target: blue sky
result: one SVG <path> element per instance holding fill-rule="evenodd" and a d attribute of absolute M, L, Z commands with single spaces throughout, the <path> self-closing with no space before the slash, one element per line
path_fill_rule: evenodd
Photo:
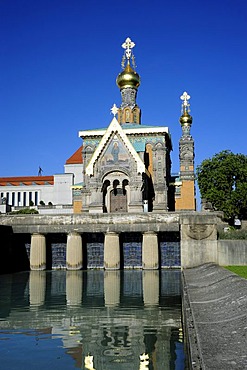
<path fill-rule="evenodd" d="M 247 154 L 246 146 L 247 136 L 246 122 L 247 106 L 247 0 L 169 0 L 104 1 L 88 0 L 0 0 L 0 101 L 1 147 L 0 177 L 37 175 L 39 166 L 44 170 L 43 175 L 62 173 L 64 163 L 81 144 L 77 131 L 108 126 L 112 118 L 109 110 L 115 102 L 119 107 L 121 100 L 119 90 L 115 82 L 117 74 L 121 72 L 122 44 L 128 36 L 137 44 L 134 50 L 138 72 L 142 78 L 136 101 L 142 110 L 142 123 L 148 125 L 159 125 L 168 126 L 171 132 L 174 149 L 172 153 L 173 172 L 179 172 L 178 144 L 181 133 L 179 121 L 181 105 L 180 96 L 186 89 L 191 96 L 191 114 L 193 118 L 191 133 L 195 140 L 196 164 L 222 150 L 228 149 L 236 153 Z"/>

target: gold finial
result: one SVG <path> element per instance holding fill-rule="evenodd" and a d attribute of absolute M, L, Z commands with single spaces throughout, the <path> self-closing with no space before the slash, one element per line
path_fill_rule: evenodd
<path fill-rule="evenodd" d="M 132 49 L 134 48 L 135 44 L 132 40 L 128 37 L 122 45 L 122 48 L 125 49 L 124 54 L 122 58 L 122 62 L 121 65 L 123 70 L 125 67 L 126 59 L 127 61 L 127 65 L 131 64 L 130 63 L 130 58 L 132 62 L 132 66 L 134 69 L 136 68 L 135 59 Z"/>
<path fill-rule="evenodd" d="M 180 118 L 180 123 L 182 127 L 183 132 L 183 136 L 189 136 L 190 134 L 190 128 L 192 124 L 192 118 L 190 114 L 190 102 L 189 104 L 190 95 L 185 91 L 180 97 L 180 98 L 182 101 L 182 107 L 181 112 L 182 114 Z"/>
<path fill-rule="evenodd" d="M 128 37 L 122 45 L 123 49 L 125 50 L 122 59 L 122 63 L 121 63 L 123 70 L 124 71 L 120 73 L 117 78 L 117 84 L 121 90 L 128 87 L 133 88 L 137 90 L 137 89 L 140 84 L 140 77 L 135 70 L 136 66 L 135 62 L 135 58 L 133 54 L 133 49 L 135 45 L 135 43 Z M 131 64 L 130 62 L 131 59 Z"/>
<path fill-rule="evenodd" d="M 111 112 L 114 116 L 115 117 L 118 112 L 118 109 L 115 103 L 114 104 L 112 108 L 111 107 Z"/>

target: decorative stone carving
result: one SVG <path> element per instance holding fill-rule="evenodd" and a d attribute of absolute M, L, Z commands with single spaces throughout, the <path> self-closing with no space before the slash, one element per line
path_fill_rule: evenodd
<path fill-rule="evenodd" d="M 94 151 L 94 149 L 90 146 L 89 145 L 85 147 L 84 150 L 85 153 L 93 153 Z"/>
<path fill-rule="evenodd" d="M 201 205 L 202 211 L 213 211 L 214 209 L 211 202 L 207 201 L 207 199 L 201 199 Z"/>
<path fill-rule="evenodd" d="M 190 127 L 189 125 L 187 126 L 182 126 L 182 134 L 184 139 L 187 138 L 185 139 L 191 140 L 192 138 L 190 132 Z"/>
<path fill-rule="evenodd" d="M 194 158 L 193 146 L 190 144 L 184 144 L 180 145 L 180 159 L 185 159 L 183 160 L 192 159 Z"/>
<path fill-rule="evenodd" d="M 187 225 L 185 232 L 188 237 L 192 239 L 199 240 L 201 240 L 209 238 L 212 234 L 215 229 L 214 225 L 196 224 L 198 225 Z"/>
<path fill-rule="evenodd" d="M 127 106 L 129 106 L 133 109 L 136 104 L 136 93 L 137 93 L 135 89 L 128 87 L 130 88 L 126 88 L 121 91 L 121 95 L 122 99 L 121 108 L 123 108 Z"/>

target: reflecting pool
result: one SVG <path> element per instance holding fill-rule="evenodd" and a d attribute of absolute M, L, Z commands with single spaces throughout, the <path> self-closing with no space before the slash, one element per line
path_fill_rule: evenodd
<path fill-rule="evenodd" d="M 150 369 L 158 370 L 173 369 L 185 369 L 183 337 L 181 325 L 180 270 L 144 271 L 140 270 L 108 271 L 101 270 L 73 271 L 55 270 L 57 271 L 33 271 L 0 276 L 0 369 L 20 370 L 59 369 L 125 370 Z"/>

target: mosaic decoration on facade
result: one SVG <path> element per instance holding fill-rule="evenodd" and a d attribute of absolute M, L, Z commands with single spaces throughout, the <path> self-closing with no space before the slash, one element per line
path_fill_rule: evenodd
<path fill-rule="evenodd" d="M 99 234 L 87 234 L 87 242 L 86 246 L 87 260 L 87 268 L 103 268 L 104 266 L 104 239 L 103 235 Z"/>
<path fill-rule="evenodd" d="M 105 150 L 100 160 L 100 165 L 102 169 L 114 166 L 119 166 L 127 168 L 131 167 L 130 166 L 130 155 L 127 149 L 122 142 L 118 139 L 117 135 L 114 135 L 114 136 Z"/>
<path fill-rule="evenodd" d="M 169 233 L 160 233 L 159 236 L 160 258 L 160 268 L 175 267 L 180 267 L 181 265 L 180 241 L 180 237 L 179 233 L 173 232 Z"/>
<path fill-rule="evenodd" d="M 148 144 L 152 144 L 154 145 L 159 142 L 165 144 L 165 138 L 161 136 L 140 136 L 142 137 L 136 136 L 131 136 L 133 137 L 128 137 L 130 141 L 134 148 L 137 152 L 142 151 L 140 152 L 145 152 L 146 146 Z"/>
<path fill-rule="evenodd" d="M 100 139 L 84 139 L 83 143 L 86 148 L 88 146 L 93 147 L 97 147 L 99 145 L 100 141 Z"/>
<path fill-rule="evenodd" d="M 165 139 L 164 136 L 150 136 L 145 135 L 141 136 L 128 136 L 129 139 L 132 144 L 139 142 L 143 142 L 144 144 L 149 143 L 155 143 L 160 142 L 165 143 Z"/>
<path fill-rule="evenodd" d="M 73 189 L 73 195 L 74 201 L 76 197 L 77 198 L 78 197 L 80 201 L 81 199 L 81 189 Z"/>
<path fill-rule="evenodd" d="M 161 268 L 164 267 L 179 267 L 181 266 L 180 249 L 180 242 L 172 241 L 162 241 L 164 242 L 160 242 L 160 252 L 161 264 Z"/>
<path fill-rule="evenodd" d="M 52 268 L 55 269 L 62 269 L 66 268 L 66 243 L 53 243 L 55 244 L 51 244 L 52 262 Z"/>
<path fill-rule="evenodd" d="M 141 268 L 142 266 L 142 238 L 141 234 L 135 233 L 127 233 L 123 235 L 123 260 L 124 268 Z"/>

